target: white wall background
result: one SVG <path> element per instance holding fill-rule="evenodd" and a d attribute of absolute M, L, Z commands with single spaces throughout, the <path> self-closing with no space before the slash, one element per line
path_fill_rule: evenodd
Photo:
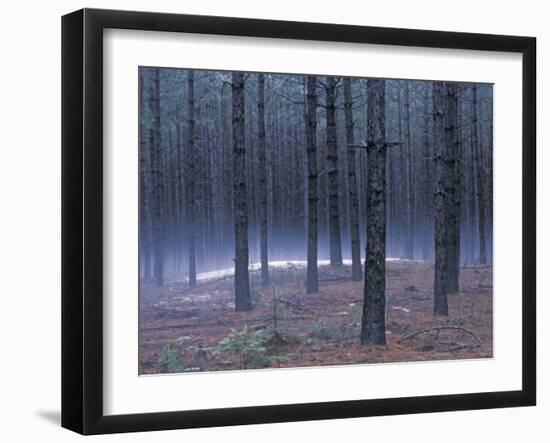
<path fill-rule="evenodd" d="M 539 366 L 539 407 L 355 419 L 121 435 L 96 437 L 95 441 L 167 442 L 171 441 L 232 442 L 254 442 L 362 440 L 414 441 L 451 443 L 487 439 L 501 442 L 548 441 L 550 430 L 547 423 L 550 412 L 550 385 L 546 376 L 550 368 L 550 352 L 546 346 L 550 338 L 550 327 L 542 315 L 549 305 L 543 296 L 550 288 L 550 278 L 545 268 L 550 265 L 550 236 L 539 228 L 550 220 L 550 202 L 542 200 L 550 194 L 549 181 L 543 177 L 543 168 L 550 170 L 547 156 L 542 156 L 544 122 L 550 120 L 550 112 L 543 113 L 543 104 L 550 104 L 549 91 L 543 89 L 542 78 L 549 74 L 550 34 L 544 2 L 534 0 L 489 2 L 466 0 L 444 4 L 441 0 L 337 1 L 278 0 L 273 2 L 206 0 L 184 3 L 136 0 L 88 1 L 53 0 L 49 2 L 13 1 L 3 3 L 0 45 L 0 150 L 0 226 L 0 423 L 0 438 L 4 441 L 70 442 L 84 438 L 59 427 L 60 393 L 60 15 L 82 7 L 129 9 L 323 22 L 536 36 L 538 40 L 539 258 Z"/>

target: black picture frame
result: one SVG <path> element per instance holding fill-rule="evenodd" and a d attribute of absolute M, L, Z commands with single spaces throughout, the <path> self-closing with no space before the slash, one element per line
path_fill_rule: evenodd
<path fill-rule="evenodd" d="M 62 20 L 62 426 L 83 434 L 95 434 L 340 418 L 510 407 L 536 405 L 536 61 L 536 38 L 524 37 L 401 29 L 174 14 L 83 9 L 64 16 Z M 517 391 L 492 392 L 298 404 L 267 405 L 263 406 L 106 416 L 103 412 L 103 304 L 102 295 L 103 273 L 103 165 L 103 30 L 107 28 L 309 40 L 434 48 L 447 48 L 522 53 L 522 125 L 523 189 L 522 276 L 522 328 L 522 389 Z"/>

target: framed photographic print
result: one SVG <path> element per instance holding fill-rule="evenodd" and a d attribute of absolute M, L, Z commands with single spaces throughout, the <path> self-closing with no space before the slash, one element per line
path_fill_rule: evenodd
<path fill-rule="evenodd" d="M 62 159 L 63 163 L 62 426 L 84 434 L 92 434 L 535 405 L 536 397 L 535 77 L 536 43 L 535 38 L 233 18 L 84 9 L 62 17 Z"/>

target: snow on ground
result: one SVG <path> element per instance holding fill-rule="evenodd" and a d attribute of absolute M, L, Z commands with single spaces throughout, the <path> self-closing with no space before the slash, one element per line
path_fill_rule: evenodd
<path fill-rule="evenodd" d="M 225 269 L 206 272 L 197 274 L 197 281 L 202 281 L 221 278 L 233 275 L 234 273 L 234 267 Z M 269 261 L 269 268 L 281 268 L 285 269 L 289 266 L 305 267 L 307 264 L 307 260 L 288 260 L 284 261 Z M 260 269 L 262 263 L 254 263 L 249 266 L 249 270 L 253 271 Z M 330 264 L 330 260 L 318 260 L 318 266 L 326 266 Z M 389 257 L 385 261 L 403 261 L 404 259 Z M 343 259 L 343 265 L 351 265 L 351 259 Z"/>

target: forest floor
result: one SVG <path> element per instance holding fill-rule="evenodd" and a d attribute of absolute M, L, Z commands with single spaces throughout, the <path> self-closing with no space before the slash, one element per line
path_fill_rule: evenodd
<path fill-rule="evenodd" d="M 255 309 L 248 312 L 234 312 L 233 282 L 230 276 L 208 281 L 199 281 L 199 287 L 188 289 L 184 283 L 172 282 L 162 289 L 142 282 L 140 301 L 140 339 L 139 370 L 141 375 L 172 372 L 229 370 L 270 367 L 295 367 L 413 361 L 492 358 L 493 328 L 493 302 L 492 267 L 462 267 L 460 273 L 460 293 L 449 295 L 449 317 L 433 317 L 433 266 L 430 262 L 398 260 L 386 262 L 386 346 L 368 347 L 360 345 L 360 334 L 363 281 L 353 282 L 349 265 L 338 268 L 323 265 L 319 267 L 320 289 L 318 294 L 306 294 L 304 285 L 305 269 L 301 264 L 271 270 L 272 287 L 261 288 L 257 271 L 250 274 Z"/>

